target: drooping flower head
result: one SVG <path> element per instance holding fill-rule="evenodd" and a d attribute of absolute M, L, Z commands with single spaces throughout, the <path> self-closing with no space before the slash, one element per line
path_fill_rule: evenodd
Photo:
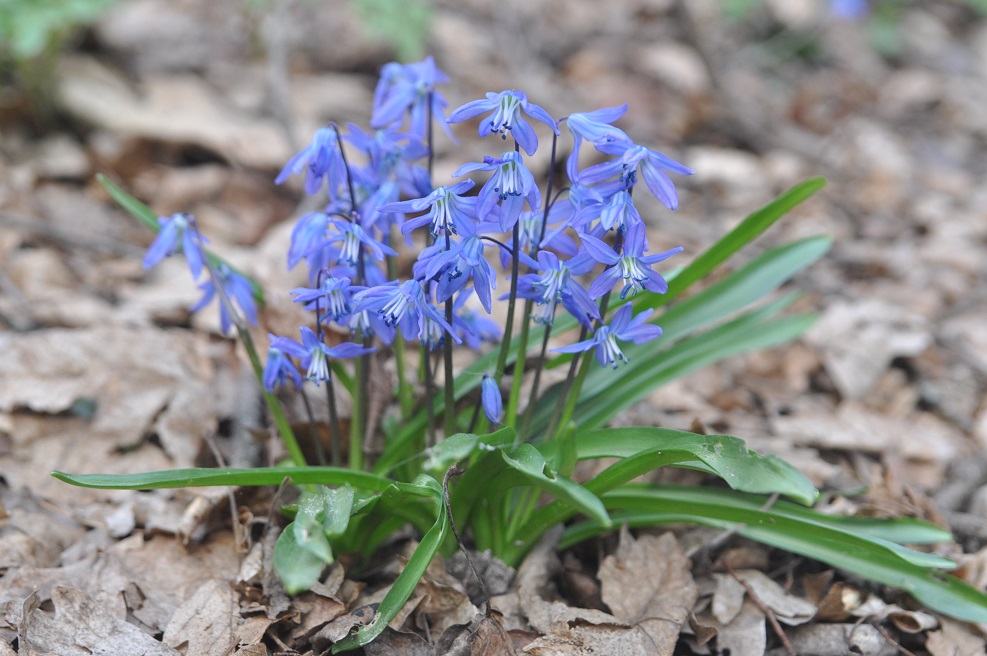
<path fill-rule="evenodd" d="M 426 213 L 420 216 L 406 221 L 401 227 L 402 234 L 409 235 L 413 230 L 429 224 L 431 236 L 436 237 L 442 234 L 458 234 L 463 225 L 476 221 L 476 197 L 469 197 L 461 195 L 473 187 L 475 183 L 469 179 L 454 184 L 437 188 L 425 197 L 411 200 L 389 203 L 378 208 L 378 212 L 395 212 L 404 213 L 421 212 L 428 209 Z"/>
<path fill-rule="evenodd" d="M 565 121 L 571 132 L 574 140 L 572 152 L 567 160 L 566 171 L 571 181 L 576 181 L 578 177 L 578 162 L 581 144 L 584 140 L 594 144 L 616 141 L 631 141 L 627 134 L 610 124 L 621 118 L 627 112 L 628 106 L 626 103 L 620 106 L 604 108 L 590 112 L 569 114 Z"/>
<path fill-rule="evenodd" d="M 281 349 L 271 346 L 268 351 L 268 358 L 262 376 L 262 383 L 265 390 L 272 393 L 278 388 L 284 386 L 288 381 L 293 382 L 296 387 L 300 389 L 303 383 L 301 375 L 293 363 Z M 271 341 L 277 339 L 276 335 L 268 334 Z"/>
<path fill-rule="evenodd" d="M 300 217 L 292 232 L 287 258 L 287 262 L 289 270 L 294 268 L 304 257 L 308 257 L 310 266 L 313 264 L 311 252 L 326 240 L 330 217 L 326 212 L 309 212 Z"/>
<path fill-rule="evenodd" d="M 306 170 L 305 192 L 310 195 L 318 194 L 325 180 L 330 198 L 335 198 L 338 190 L 345 182 L 347 173 L 344 157 L 339 147 L 337 131 L 334 126 L 327 126 L 316 131 L 311 142 L 301 151 L 291 158 L 275 180 L 275 184 L 281 184 L 290 176 Z"/>
<path fill-rule="evenodd" d="M 496 272 L 484 256 L 484 242 L 479 235 L 491 228 L 493 224 L 479 224 L 465 223 L 462 228 L 462 234 L 458 240 L 448 240 L 448 248 L 443 240 L 424 250 L 415 269 L 416 276 L 429 280 L 438 277 L 438 284 L 436 288 L 436 301 L 443 302 L 471 282 L 478 298 L 486 311 L 490 314 L 492 307 L 491 291 L 496 288 Z"/>
<path fill-rule="evenodd" d="M 515 151 L 507 151 L 499 158 L 485 156 L 483 162 L 473 162 L 465 164 L 454 172 L 454 176 L 458 177 L 474 171 L 492 171 L 492 176 L 483 186 L 478 194 L 477 215 L 481 221 L 489 221 L 495 205 L 500 204 L 499 219 L 501 230 L 506 231 L 511 230 L 518 220 L 526 199 L 531 210 L 535 211 L 539 209 L 541 204 L 541 196 L 532 174 L 526 167 L 520 154 Z"/>
<path fill-rule="evenodd" d="M 398 327 L 404 338 L 410 340 L 418 338 L 427 341 L 430 326 L 425 322 L 426 317 L 452 335 L 457 344 L 461 341 L 455 336 L 452 326 L 448 324 L 437 308 L 431 303 L 421 282 L 417 280 L 409 280 L 399 285 L 391 284 L 372 287 L 354 295 L 355 312 L 365 311 L 376 312 L 386 325 Z"/>
<path fill-rule="evenodd" d="M 536 104 L 528 102 L 526 93 L 514 90 L 506 90 L 499 93 L 488 92 L 485 98 L 466 103 L 452 112 L 447 120 L 448 123 L 458 123 L 491 111 L 491 115 L 479 123 L 478 134 L 482 137 L 492 133 L 499 133 L 505 140 L 509 132 L 521 148 L 530 156 L 536 151 L 538 144 L 537 136 L 521 112 L 549 126 L 555 134 L 559 134 L 556 122 L 546 111 Z"/>
<path fill-rule="evenodd" d="M 664 294 L 668 288 L 667 282 L 659 273 L 651 269 L 652 265 L 682 251 L 683 247 L 678 247 L 666 252 L 649 255 L 645 255 L 647 248 L 644 224 L 637 224 L 627 230 L 622 253 L 618 254 L 614 249 L 601 240 L 588 234 L 580 235 L 587 253 L 594 259 L 609 267 L 590 286 L 589 293 L 592 299 L 599 298 L 611 290 L 616 282 L 622 279 L 624 286 L 620 294 L 621 300 L 644 289 L 654 293 Z"/>
<path fill-rule="evenodd" d="M 199 286 L 204 294 L 197 303 L 190 308 L 190 312 L 197 312 L 208 305 L 217 293 L 216 282 L 218 282 L 223 295 L 230 301 L 230 305 L 239 307 L 248 321 L 252 324 L 257 324 L 257 309 L 253 294 L 253 289 L 248 279 L 235 271 L 221 261 L 213 269 L 211 277 Z M 228 304 L 220 300 L 220 317 L 221 329 L 224 334 L 228 333 L 233 324 L 233 320 L 228 310 Z"/>
<path fill-rule="evenodd" d="M 378 261 L 384 260 L 384 255 L 396 256 L 398 254 L 392 248 L 372 238 L 360 224 L 350 221 L 331 219 L 329 225 L 337 232 L 331 235 L 319 247 L 339 243 L 338 264 L 354 266 L 358 263 L 362 246 L 372 258 Z"/>
<path fill-rule="evenodd" d="M 329 348 L 309 327 L 302 327 L 300 331 L 302 339 L 301 343 L 287 337 L 273 337 L 271 346 L 278 349 L 284 353 L 300 359 L 302 368 L 306 369 L 305 378 L 318 385 L 320 381 L 326 381 L 331 379 L 331 373 L 329 363 L 330 359 L 352 358 L 372 352 L 376 349 L 349 342 Z"/>
<path fill-rule="evenodd" d="M 535 301 L 532 317 L 538 324 L 553 325 L 557 304 L 562 303 L 566 310 L 583 325 L 589 326 L 592 320 L 600 317 L 598 309 L 586 291 L 572 276 L 588 272 L 594 265 L 592 261 L 585 257 L 575 261 L 563 261 L 550 251 L 542 250 L 538 254 L 537 268 L 540 274 L 526 274 L 518 279 L 518 297 Z"/>
<path fill-rule="evenodd" d="M 629 341 L 639 344 L 661 337 L 662 330 L 658 325 L 645 323 L 654 311 L 650 309 L 642 312 L 632 319 L 632 306 L 628 302 L 616 312 L 609 326 L 601 325 L 590 339 L 567 346 L 551 350 L 564 353 L 577 353 L 596 348 L 596 357 L 601 366 L 611 365 L 615 370 L 621 362 L 628 362 L 629 360 L 618 345 L 616 340 Z"/>
<path fill-rule="evenodd" d="M 194 217 L 187 213 L 177 213 L 169 217 L 158 217 L 158 222 L 161 228 L 146 253 L 143 262 L 143 268 L 149 269 L 156 265 L 164 258 L 181 252 L 185 255 L 186 261 L 194 278 L 198 278 L 202 270 L 203 260 L 202 243 L 206 241 L 196 230 Z"/>
<path fill-rule="evenodd" d="M 578 174 L 578 181 L 583 184 L 596 184 L 617 176 L 627 190 L 637 183 L 637 171 L 639 166 L 647 186 L 657 199 L 670 209 L 675 210 L 679 200 L 673 183 L 665 172 L 666 170 L 683 175 L 693 175 L 693 170 L 658 152 L 636 144 L 630 141 L 605 141 L 594 144 L 597 149 L 604 153 L 615 156 L 615 159 L 589 167 Z"/>
<path fill-rule="evenodd" d="M 428 128 L 429 98 L 431 96 L 431 112 L 434 117 L 442 118 L 447 102 L 436 89 L 436 85 L 448 82 L 448 76 L 436 67 L 433 57 L 429 56 L 423 61 L 404 65 L 394 62 L 387 64 L 382 68 L 381 75 L 375 90 L 371 126 L 377 128 L 381 128 L 400 123 L 406 112 L 410 118 L 409 132 L 421 140 L 425 140 Z M 444 129 L 452 137 L 447 125 L 442 123 Z"/>
<path fill-rule="evenodd" d="M 352 312 L 352 294 L 364 288 L 351 286 L 351 278 L 326 275 L 318 288 L 298 288 L 291 290 L 290 294 L 295 295 L 294 302 L 299 303 L 304 303 L 306 311 L 318 309 L 322 313 L 319 318 L 320 322 L 334 321 L 342 324 Z"/>

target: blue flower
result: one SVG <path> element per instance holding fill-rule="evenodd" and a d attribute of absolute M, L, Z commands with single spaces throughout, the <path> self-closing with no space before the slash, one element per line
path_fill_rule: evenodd
<path fill-rule="evenodd" d="M 329 224 L 339 232 L 333 235 L 316 248 L 342 242 L 337 258 L 337 263 L 354 266 L 358 263 L 361 244 L 366 247 L 375 260 L 380 261 L 384 259 L 384 255 L 396 256 L 398 254 L 392 248 L 372 238 L 358 223 L 336 219 L 331 219 Z"/>
<path fill-rule="evenodd" d="M 491 424 L 498 424 L 502 413 L 502 395 L 495 379 L 484 372 L 481 384 L 481 403 L 484 413 Z"/>
<path fill-rule="evenodd" d="M 165 257 L 182 252 L 185 256 L 190 270 L 194 278 L 198 278 L 201 272 L 203 264 L 203 254 L 200 242 L 206 241 L 195 228 L 195 221 L 193 216 L 187 213 L 177 213 L 169 217 L 157 217 L 161 228 L 150 246 L 143 260 L 143 268 L 149 269 L 156 265 Z"/>
<path fill-rule="evenodd" d="M 409 340 L 417 338 L 427 341 L 430 327 L 426 322 L 426 318 L 437 324 L 444 330 L 453 335 L 454 341 L 460 343 L 460 339 L 453 334 L 453 330 L 436 307 L 430 303 L 422 283 L 417 280 L 409 280 L 399 285 L 393 284 L 372 287 L 354 295 L 355 312 L 370 311 L 376 312 L 387 326 L 398 327 L 404 337 Z"/>
<path fill-rule="evenodd" d="M 588 167 L 578 175 L 578 181 L 583 184 L 595 184 L 619 175 L 619 179 L 627 189 L 633 187 L 637 180 L 637 172 L 639 165 L 647 186 L 659 201 L 673 211 L 677 206 L 678 200 L 674 184 L 664 171 L 668 170 L 683 175 L 693 175 L 693 170 L 658 152 L 628 141 L 613 141 L 594 144 L 603 153 L 616 156 L 613 160 Z"/>
<path fill-rule="evenodd" d="M 499 93 L 488 92 L 485 99 L 472 101 L 463 105 L 452 112 L 447 120 L 448 123 L 456 123 L 470 119 L 486 112 L 492 112 L 491 116 L 480 123 L 478 130 L 479 136 L 483 137 L 491 133 L 500 133 L 505 140 L 509 131 L 518 144 L 529 156 L 533 155 L 538 145 L 538 139 L 532 127 L 521 114 L 521 110 L 530 117 L 542 122 L 550 127 L 557 136 L 559 132 L 555 121 L 541 106 L 528 102 L 526 94 L 519 91 L 507 90 Z"/>
<path fill-rule="evenodd" d="M 623 247 L 623 253 L 618 255 L 611 247 L 601 240 L 588 234 L 580 235 L 585 249 L 591 257 L 609 267 L 591 285 L 589 291 L 591 298 L 596 299 L 610 291 L 618 280 L 623 279 L 624 285 L 620 295 L 621 300 L 629 294 L 636 294 L 642 289 L 663 294 L 669 289 L 667 283 L 661 275 L 651 269 L 651 265 L 664 260 L 684 249 L 679 247 L 663 253 L 644 255 L 647 247 L 643 222 L 633 226 L 627 230 Z"/>
<path fill-rule="evenodd" d="M 606 202 L 600 215 L 601 224 L 608 230 L 616 228 L 620 232 L 626 231 L 629 227 L 642 223 L 642 218 L 635 206 L 631 194 L 626 190 L 621 190 L 611 195 Z"/>
<path fill-rule="evenodd" d="M 291 290 L 290 294 L 295 295 L 294 302 L 299 303 L 306 303 L 305 309 L 325 311 L 319 318 L 319 322 L 334 321 L 341 323 L 352 313 L 351 299 L 354 289 L 351 284 L 351 279 L 347 277 L 335 277 L 330 275 L 324 278 L 319 288 L 315 289 L 307 288 L 298 288 Z M 355 289 L 359 291 L 363 287 Z"/>
<path fill-rule="evenodd" d="M 316 247 L 325 241 L 330 218 L 325 212 L 312 212 L 302 215 L 293 229 L 287 258 L 288 268 L 293 268 Z M 308 255 L 310 266 L 313 259 Z"/>
<path fill-rule="evenodd" d="M 557 303 L 561 302 L 568 312 L 582 324 L 589 327 L 592 319 L 599 319 L 599 310 L 585 290 L 573 279 L 572 275 L 580 275 L 588 271 L 594 264 L 585 257 L 571 268 L 573 261 L 563 262 L 551 251 L 539 251 L 538 256 L 538 269 L 542 274 L 527 274 L 519 278 L 518 297 L 534 300 L 536 304 L 532 316 L 536 323 L 553 325 Z"/>
<path fill-rule="evenodd" d="M 263 388 L 267 391 L 273 393 L 276 388 L 284 386 L 289 380 L 294 383 L 296 387 L 301 388 L 303 383 L 302 377 L 295 366 L 281 349 L 271 346 L 268 351 L 268 359 L 262 377 Z M 272 341 L 279 338 L 269 333 L 269 337 Z"/>
<path fill-rule="evenodd" d="M 317 385 L 322 381 L 331 380 L 331 375 L 329 363 L 330 358 L 339 359 L 356 357 L 374 351 L 375 349 L 348 342 L 340 344 L 331 348 L 325 345 L 313 331 L 307 327 L 302 327 L 300 331 L 302 339 L 301 343 L 289 338 L 281 337 L 274 337 L 271 346 L 278 349 L 287 354 L 300 359 L 302 367 L 306 369 L 306 379 L 312 381 Z"/>
<path fill-rule="evenodd" d="M 450 240 L 449 247 L 441 240 L 423 252 L 419 259 L 416 275 L 424 268 L 424 279 L 433 279 L 441 272 L 436 291 L 436 301 L 444 302 L 471 281 L 478 297 L 485 310 L 490 314 L 492 307 L 491 290 L 496 288 L 496 273 L 491 265 L 484 257 L 484 242 L 480 237 L 477 229 L 471 222 L 462 225 L 462 238 L 454 242 Z"/>
<path fill-rule="evenodd" d="M 520 154 L 510 150 L 497 159 L 486 155 L 483 162 L 473 162 L 465 164 L 454 172 L 454 176 L 458 177 L 477 170 L 492 171 L 493 175 L 483 186 L 478 194 L 477 215 L 482 221 L 486 221 L 491 215 L 497 203 L 501 203 L 500 212 L 500 226 L 503 231 L 511 230 L 518 220 L 526 199 L 532 211 L 538 210 L 541 202 L 540 193 L 532 175 L 524 164 Z"/>
<path fill-rule="evenodd" d="M 407 221 L 401 227 L 402 234 L 408 235 L 413 230 L 428 224 L 433 237 L 437 237 L 441 234 L 458 234 L 462 225 L 476 221 L 476 197 L 467 197 L 460 195 L 474 187 L 473 180 L 465 180 L 454 184 L 437 188 L 425 197 L 411 200 L 389 203 L 378 208 L 378 212 L 397 212 L 404 213 L 421 212 L 428 209 L 427 213 Z"/>
<path fill-rule="evenodd" d="M 630 362 L 618 345 L 616 340 L 629 341 L 639 344 L 661 337 L 662 330 L 659 326 L 645 323 L 653 312 L 650 308 L 631 319 L 632 306 L 628 302 L 616 312 L 609 326 L 605 325 L 598 328 L 590 339 L 567 346 L 553 349 L 553 351 L 565 353 L 577 353 L 587 351 L 594 347 L 596 348 L 596 357 L 601 366 L 611 365 L 615 370 L 620 361 Z"/>
<path fill-rule="evenodd" d="M 336 127 L 329 126 L 317 130 L 310 144 L 290 159 L 275 180 L 275 184 L 280 184 L 293 174 L 298 174 L 307 168 L 305 190 L 308 195 L 318 194 L 325 178 L 330 198 L 334 198 L 340 186 L 345 183 L 347 175 L 345 161 L 339 147 Z"/>
<path fill-rule="evenodd" d="M 257 309 L 253 294 L 253 289 L 248 279 L 242 275 L 233 271 L 226 263 L 219 262 L 212 270 L 213 276 L 198 287 L 203 291 L 203 296 L 195 305 L 190 308 L 190 312 L 196 312 L 207 306 L 216 294 L 216 288 L 213 277 L 219 283 L 222 294 L 230 301 L 229 305 L 237 305 L 251 324 L 257 324 Z M 228 332 L 233 323 L 227 308 L 228 304 L 220 301 L 220 319 L 221 329 L 224 334 Z"/>
<path fill-rule="evenodd" d="M 455 305 L 456 311 L 453 316 L 453 325 L 456 330 L 456 334 L 469 349 L 479 350 L 484 342 L 496 343 L 502 335 L 502 330 L 499 324 L 491 318 L 468 307 L 460 309 L 463 304 L 470 294 L 464 290 L 457 298 Z"/>
<path fill-rule="evenodd" d="M 869 9 L 869 4 L 867 0 L 829 0 L 828 6 L 830 14 L 836 18 L 848 20 L 857 20 L 866 16 Z"/>
<path fill-rule="evenodd" d="M 627 112 L 628 106 L 626 103 L 620 106 L 604 108 L 590 112 L 570 114 L 565 120 L 573 136 L 574 142 L 572 152 L 567 160 L 566 171 L 571 181 L 576 181 L 578 177 L 578 161 L 581 143 L 585 140 L 595 144 L 616 141 L 631 141 L 627 134 L 610 124 L 621 118 Z"/>
<path fill-rule="evenodd" d="M 382 128 L 401 121 L 405 112 L 410 113 L 410 133 L 423 140 L 426 138 L 428 128 L 429 96 L 431 95 L 431 115 L 442 118 L 447 102 L 435 89 L 436 85 L 448 82 L 448 76 L 436 67 L 433 58 L 430 56 L 421 62 L 404 65 L 394 62 L 386 64 L 383 68 L 374 94 L 371 127 Z M 452 136 L 447 125 L 443 124 L 443 128 Z"/>
<path fill-rule="evenodd" d="M 363 311 L 356 311 L 349 315 L 348 327 L 353 335 L 368 337 L 376 337 L 386 344 L 391 344 L 396 334 L 396 328 L 386 323 L 379 313 L 375 311 L 361 310 Z"/>

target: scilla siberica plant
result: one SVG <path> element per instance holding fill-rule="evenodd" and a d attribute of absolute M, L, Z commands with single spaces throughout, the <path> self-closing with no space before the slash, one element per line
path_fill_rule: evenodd
<path fill-rule="evenodd" d="M 447 103 L 436 86 L 448 80 L 430 58 L 420 63 L 385 65 L 374 95 L 371 131 L 329 124 L 289 161 L 275 182 L 302 175 L 305 193 L 324 196 L 324 209 L 301 216 L 292 233 L 286 265 L 307 264 L 309 286 L 290 292 L 313 318 L 297 335 L 273 335 L 263 364 L 245 324 L 257 322 L 260 290 L 245 276 L 207 250 L 192 215 L 161 218 L 103 178 L 112 195 L 158 234 L 144 261 L 149 268 L 168 255 L 183 255 L 205 294 L 195 310 L 219 298 L 222 330 L 238 329 L 290 458 L 287 466 L 252 470 L 210 469 L 115 476 L 54 474 L 72 484 L 121 488 L 277 484 L 289 477 L 302 492 L 274 551 L 274 565 L 290 593 L 310 588 L 339 551 L 370 552 L 409 523 L 423 536 L 412 557 L 387 593 L 374 620 L 335 646 L 336 652 L 368 643 L 398 614 L 436 552 L 455 550 L 460 537 L 515 566 L 546 530 L 563 523 L 562 547 L 622 524 L 647 525 L 684 521 L 721 527 L 908 590 L 930 607 L 960 617 L 987 622 L 987 603 L 977 590 L 931 570 L 955 566 L 948 560 L 905 549 L 898 542 L 930 542 L 949 534 L 911 519 L 888 523 L 824 516 L 785 500 L 767 504 L 759 494 L 779 494 L 809 506 L 818 495 L 808 480 L 784 462 L 748 451 L 737 437 L 700 435 L 653 427 L 605 428 L 617 414 L 664 382 L 728 355 L 789 340 L 810 325 L 812 316 L 777 316 L 793 295 L 750 307 L 824 253 L 830 241 L 816 237 L 774 248 L 700 292 L 679 301 L 684 291 L 823 185 L 819 179 L 801 184 L 750 216 L 705 253 L 672 274 L 661 267 L 682 248 L 654 252 L 634 197 L 650 193 L 671 210 L 679 204 L 672 176 L 690 175 L 690 168 L 634 140 L 614 124 L 627 112 L 625 105 L 554 118 L 519 90 L 490 93 L 443 116 Z M 479 117 L 479 136 L 496 135 L 503 152 L 458 167 L 455 180 L 436 186 L 431 176 L 435 124 L 443 128 Z M 311 418 L 319 465 L 310 467 L 273 392 L 310 384 L 326 391 L 331 451 L 324 456 Z M 632 479 L 667 464 L 721 476 L 732 489 L 632 486 Z M 395 405 L 389 417 L 368 417 L 369 360 L 389 355 L 395 357 Z M 550 135 L 552 151 L 544 193 L 527 165 L 541 144 L 537 129 Z M 570 478 L 578 459 L 617 458 L 588 482 Z M 347 457 L 336 401 L 341 386 L 354 401 Z M 555 181 L 555 161 L 563 129 L 572 135 L 564 185 Z M 567 365 L 568 374 L 543 390 L 543 370 Z M 411 267 L 401 267 L 397 248 L 418 249 Z M 504 324 L 490 318 L 495 302 L 506 303 Z M 596 150 L 599 162 L 581 169 L 580 154 Z M 383 452 L 368 450 L 375 431 L 383 433 Z"/>

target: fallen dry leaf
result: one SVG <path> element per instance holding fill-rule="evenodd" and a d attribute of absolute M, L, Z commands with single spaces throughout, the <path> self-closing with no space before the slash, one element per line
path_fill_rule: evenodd
<path fill-rule="evenodd" d="M 983 634 L 973 631 L 968 625 L 942 617 L 940 630 L 929 633 L 925 645 L 931 656 L 983 656 L 987 651 Z"/>
<path fill-rule="evenodd" d="M 644 631 L 652 641 L 655 654 L 671 654 L 677 642 L 681 627 L 686 622 L 698 596 L 698 588 L 690 573 L 691 564 L 680 548 L 674 535 L 668 532 L 658 536 L 645 534 L 634 540 L 626 526 L 621 529 L 619 545 L 615 553 L 604 558 L 597 573 L 602 585 L 602 598 L 616 617 Z"/>
<path fill-rule="evenodd" d="M 716 641 L 717 648 L 724 653 L 728 653 L 732 656 L 762 656 L 765 651 L 767 640 L 765 615 L 757 605 L 749 599 L 745 599 L 736 614 L 727 622 L 721 622 L 712 616 L 701 616 L 704 622 L 716 628 L 717 632 Z"/>
<path fill-rule="evenodd" d="M 729 574 L 713 574 L 716 581 L 716 590 L 713 597 L 712 608 L 713 615 L 722 623 L 729 624 L 741 612 L 747 591 L 737 579 L 741 580 L 749 586 L 763 606 L 771 610 L 780 622 L 792 626 L 808 622 L 816 614 L 816 606 L 808 601 L 785 592 L 782 587 L 759 570 L 739 570 L 734 572 L 736 578 Z"/>
<path fill-rule="evenodd" d="M 33 595 L 26 600 L 23 622 L 20 628 L 20 648 L 27 654 L 34 656 L 114 656 L 121 654 L 139 654 L 143 656 L 178 656 L 179 652 L 161 643 L 134 625 L 112 616 L 79 589 L 64 587 L 56 587 L 51 594 L 55 612 L 50 613 L 39 609 L 37 597 Z"/>

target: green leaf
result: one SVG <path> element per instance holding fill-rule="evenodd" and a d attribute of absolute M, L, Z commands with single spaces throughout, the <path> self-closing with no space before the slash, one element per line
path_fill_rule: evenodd
<path fill-rule="evenodd" d="M 159 223 L 157 214 L 145 204 L 129 194 L 102 173 L 96 173 L 96 179 L 119 205 L 136 219 L 154 232 L 159 232 L 161 228 Z"/>
<path fill-rule="evenodd" d="M 678 296 L 691 285 L 704 278 L 717 267 L 763 232 L 795 207 L 824 187 L 827 182 L 822 178 L 813 178 L 799 184 L 783 193 L 770 202 L 747 217 L 731 231 L 693 261 L 669 282 L 669 290 L 665 296 L 642 296 L 642 301 L 653 299 L 658 302 L 647 302 L 635 303 L 636 307 L 656 307 Z"/>
<path fill-rule="evenodd" d="M 182 469 L 133 474 L 71 474 L 55 471 L 50 474 L 61 481 L 82 487 L 105 489 L 164 489 L 212 486 L 255 486 L 280 485 L 286 478 L 297 484 L 351 485 L 355 488 L 382 491 L 393 483 L 390 479 L 370 473 L 334 467 L 272 467 L 255 469 L 215 468 Z"/>
<path fill-rule="evenodd" d="M 575 425 L 586 428 L 596 428 L 606 424 L 623 410 L 637 402 L 667 382 L 729 356 L 786 342 L 802 334 L 816 319 L 811 315 L 797 315 L 775 319 L 770 318 L 789 299 L 781 299 L 778 304 L 772 304 L 703 333 L 676 343 L 673 348 L 654 354 L 634 354 L 630 362 L 616 372 L 608 368 L 590 372 L 574 414 Z M 560 387 L 555 387 L 538 400 L 535 412 L 533 435 L 539 435 L 545 431 L 556 403 Z"/>
<path fill-rule="evenodd" d="M 345 483 L 344 485 L 334 489 L 322 487 L 321 491 L 325 509 L 322 519 L 321 526 L 326 535 L 330 537 L 341 535 L 345 533 L 353 510 L 355 495 L 352 487 Z"/>
<path fill-rule="evenodd" d="M 818 492 L 803 474 L 783 460 L 774 456 L 764 456 L 747 448 L 743 439 L 725 435 L 704 435 L 656 427 L 621 427 L 576 432 L 576 452 L 580 460 L 614 457 L 629 459 L 637 457 L 651 458 L 651 453 L 679 452 L 691 455 L 695 467 L 720 477 L 735 490 L 764 494 L 779 493 L 810 506 L 818 497 Z M 602 488 L 589 487 L 595 492 L 603 492 Z"/>
<path fill-rule="evenodd" d="M 449 533 L 449 523 L 441 485 L 432 478 L 421 476 L 412 484 L 400 484 L 401 488 L 410 493 L 416 487 L 418 496 L 425 496 L 433 500 L 436 506 L 436 516 L 435 523 L 426 533 L 396 580 L 381 602 L 376 615 L 371 622 L 343 640 L 332 646 L 333 653 L 354 649 L 367 644 L 380 634 L 400 611 L 414 591 L 418 583 Z"/>
<path fill-rule="evenodd" d="M 295 520 L 291 524 L 295 545 L 309 552 L 321 560 L 325 565 L 333 562 L 333 553 L 326 535 L 322 528 L 321 518 L 325 510 L 325 500 L 320 491 L 304 493 L 299 501 Z"/>
<path fill-rule="evenodd" d="M 273 554 L 273 564 L 288 594 L 295 594 L 305 591 L 317 582 L 326 563 L 323 558 L 317 555 L 310 549 L 300 544 L 296 538 L 296 532 L 292 523 L 286 526 L 276 542 Z"/>
<path fill-rule="evenodd" d="M 812 504 L 819 494 L 805 476 L 782 460 L 773 456 L 763 456 L 746 448 L 745 443 L 737 437 L 718 435 L 708 436 L 662 428 L 632 427 L 576 432 L 575 448 L 578 459 L 622 458 L 585 484 L 584 489 L 595 495 L 600 495 L 646 473 L 665 466 L 675 466 L 695 469 L 719 476 L 735 489 L 750 492 L 783 494 L 805 504 Z M 518 561 L 542 534 L 552 526 L 571 517 L 575 513 L 557 501 L 537 509 L 526 521 L 501 557 L 510 564 Z M 559 448 L 555 442 L 540 445 L 540 450 L 550 459 Z"/>
<path fill-rule="evenodd" d="M 930 609 L 966 621 L 987 622 L 987 595 L 958 579 L 932 569 L 931 564 L 952 564 L 936 556 L 915 552 L 868 533 L 829 523 L 821 515 L 811 519 L 797 513 L 810 512 L 790 505 L 765 507 L 763 497 L 758 508 L 752 506 L 758 501 L 736 494 L 704 488 L 626 488 L 603 495 L 605 506 L 614 512 L 614 521 L 625 521 L 638 526 L 671 523 L 696 523 L 734 530 L 747 537 L 778 548 L 809 557 L 877 582 L 905 590 Z M 596 528 L 584 522 L 570 527 L 564 535 L 563 546 L 572 544 L 578 538 L 598 532 Z"/>
<path fill-rule="evenodd" d="M 545 458 L 536 448 L 529 444 L 522 444 L 509 451 L 502 451 L 501 456 L 510 469 L 495 480 L 491 492 L 501 487 L 513 487 L 520 481 L 511 474 L 511 470 L 518 473 L 523 481 L 538 488 L 591 517 L 603 526 L 610 526 L 610 519 L 599 498 L 578 483 L 558 474 L 549 467 Z"/>
<path fill-rule="evenodd" d="M 617 373 L 608 368 L 591 368 L 583 386 L 573 420 L 578 426 L 592 428 L 603 426 L 621 411 L 648 395 L 656 388 L 675 378 L 729 356 L 782 343 L 798 336 L 814 322 L 814 315 L 800 315 L 774 320 L 770 318 L 793 301 L 795 295 L 788 295 L 699 335 L 693 334 L 760 300 L 824 254 L 832 244 L 827 237 L 813 237 L 771 249 L 731 275 L 667 311 L 653 322 L 662 326 L 664 333 L 660 339 L 642 345 L 628 344 L 622 347 L 629 360 Z M 532 435 L 539 437 L 547 428 L 562 385 L 555 385 L 538 399 Z"/>
<path fill-rule="evenodd" d="M 129 194 L 110 180 L 107 176 L 97 173 L 96 177 L 98 182 L 103 186 L 114 200 L 126 211 L 141 223 L 156 233 L 160 231 L 161 227 L 156 213 L 144 203 Z M 265 303 L 263 290 L 257 282 L 238 268 L 206 249 L 203 249 L 210 266 L 214 268 L 221 264 L 248 280 L 254 297 L 261 304 Z"/>

